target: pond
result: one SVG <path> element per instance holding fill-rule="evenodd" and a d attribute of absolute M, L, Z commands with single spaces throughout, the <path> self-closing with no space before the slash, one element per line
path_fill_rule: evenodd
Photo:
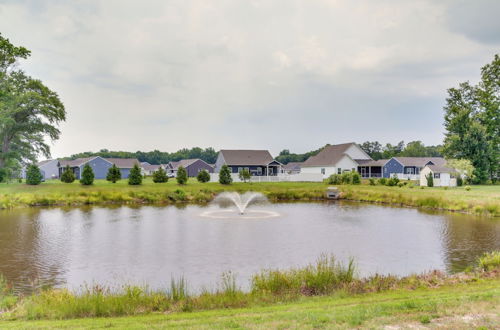
<path fill-rule="evenodd" d="M 43 284 L 77 289 L 84 285 L 99 284 L 116 288 L 124 284 L 146 285 L 152 288 L 168 288 L 171 278 L 185 277 L 191 289 L 214 288 L 223 272 L 233 271 L 241 288 L 248 288 L 250 276 L 265 268 L 288 268 L 312 263 L 323 253 L 332 254 L 345 262 L 354 257 L 360 276 L 377 273 L 403 275 L 437 269 L 453 272 L 462 270 L 484 252 L 500 249 L 500 221 L 459 214 L 425 212 L 414 209 L 397 208 L 346 202 L 326 203 L 293 203 L 252 206 L 249 210 L 270 212 L 277 216 L 258 218 L 220 218 L 203 216 L 217 206 L 152 206 L 132 207 L 128 206 L 65 208 L 31 208 L 0 212 L 0 271 L 15 287 L 17 291 L 27 292 Z"/>

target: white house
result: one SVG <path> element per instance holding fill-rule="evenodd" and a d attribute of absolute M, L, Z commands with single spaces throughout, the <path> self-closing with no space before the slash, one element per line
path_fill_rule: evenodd
<path fill-rule="evenodd" d="M 301 173 L 321 173 L 325 179 L 326 178 L 333 174 L 339 174 L 346 172 L 357 171 L 359 165 L 358 161 L 367 160 L 372 160 L 370 156 L 364 152 L 360 146 L 355 143 L 344 143 L 346 144 L 331 145 L 327 146 L 316 155 L 309 158 L 301 165 Z"/>
<path fill-rule="evenodd" d="M 441 186 L 448 186 L 452 187 L 457 186 L 457 179 L 456 181 L 457 170 L 443 166 L 431 165 L 426 165 L 420 172 L 420 186 L 427 186 L 427 177 L 429 174 L 433 176 L 433 185 L 438 187 Z"/>

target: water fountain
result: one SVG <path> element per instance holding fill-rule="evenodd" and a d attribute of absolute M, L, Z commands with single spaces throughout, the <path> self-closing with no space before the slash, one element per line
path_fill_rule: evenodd
<path fill-rule="evenodd" d="M 204 217 L 224 219 L 232 218 L 247 219 L 257 219 L 270 218 L 279 216 L 279 213 L 273 211 L 259 210 L 252 209 L 251 211 L 246 209 L 251 205 L 260 204 L 264 204 L 268 202 L 267 198 L 262 193 L 252 192 L 247 192 L 243 194 L 240 194 L 236 192 L 223 192 L 214 199 L 213 204 L 219 206 L 219 209 L 206 211 L 200 215 Z M 236 207 L 237 212 L 235 212 L 234 207 Z"/>

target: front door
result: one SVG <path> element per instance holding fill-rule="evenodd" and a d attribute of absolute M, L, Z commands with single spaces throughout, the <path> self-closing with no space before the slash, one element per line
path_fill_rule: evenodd
<path fill-rule="evenodd" d="M 269 176 L 273 175 L 273 169 L 274 168 L 270 167 L 268 169 L 269 172 L 268 173 Z"/>
<path fill-rule="evenodd" d="M 366 168 L 365 167 L 361 167 L 361 175 L 363 178 L 366 177 Z"/>

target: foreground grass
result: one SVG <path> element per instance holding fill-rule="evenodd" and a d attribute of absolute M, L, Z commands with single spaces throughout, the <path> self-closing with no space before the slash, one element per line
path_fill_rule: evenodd
<path fill-rule="evenodd" d="M 414 290 L 398 290 L 390 292 L 365 294 L 352 296 L 305 297 L 293 302 L 271 306 L 259 306 L 237 309 L 224 309 L 188 313 L 156 314 L 118 318 L 103 318 L 45 321 L 0 321 L 0 327 L 5 329 L 18 328 L 28 329 L 77 328 L 125 328 L 129 329 L 174 328 L 324 328 L 380 327 L 384 325 L 393 325 L 405 327 L 428 325 L 459 329 L 483 327 L 495 328 L 500 320 L 500 279 L 484 279 L 464 284 L 445 286 L 435 289 L 421 288 Z"/>
<path fill-rule="evenodd" d="M 240 192 L 251 191 L 263 192 L 271 201 L 312 201 L 325 199 L 326 183 L 301 182 L 255 183 L 235 183 L 231 185 L 221 185 L 217 183 L 199 183 L 192 179 L 185 185 L 177 185 L 174 179 L 165 184 L 155 184 L 148 177 L 141 186 L 131 186 L 127 184 L 127 180 L 122 180 L 114 185 L 104 180 L 97 180 L 93 186 L 82 186 L 78 182 L 67 184 L 54 180 L 49 181 L 37 186 L 30 186 L 18 183 L 0 184 L 0 209 L 30 206 L 70 206 L 90 204 L 133 204 L 156 203 L 166 204 L 192 202 L 197 203 L 208 203 L 219 193 L 223 191 L 236 191 Z M 438 187 L 421 189 L 412 185 L 400 187 L 372 186 L 365 184 L 359 185 L 342 185 L 338 186 L 342 193 L 342 198 L 351 200 L 390 204 L 394 205 L 454 211 L 491 216 L 500 216 L 500 185 L 482 186 L 472 186 L 470 190 L 460 187 L 447 189 Z"/>

